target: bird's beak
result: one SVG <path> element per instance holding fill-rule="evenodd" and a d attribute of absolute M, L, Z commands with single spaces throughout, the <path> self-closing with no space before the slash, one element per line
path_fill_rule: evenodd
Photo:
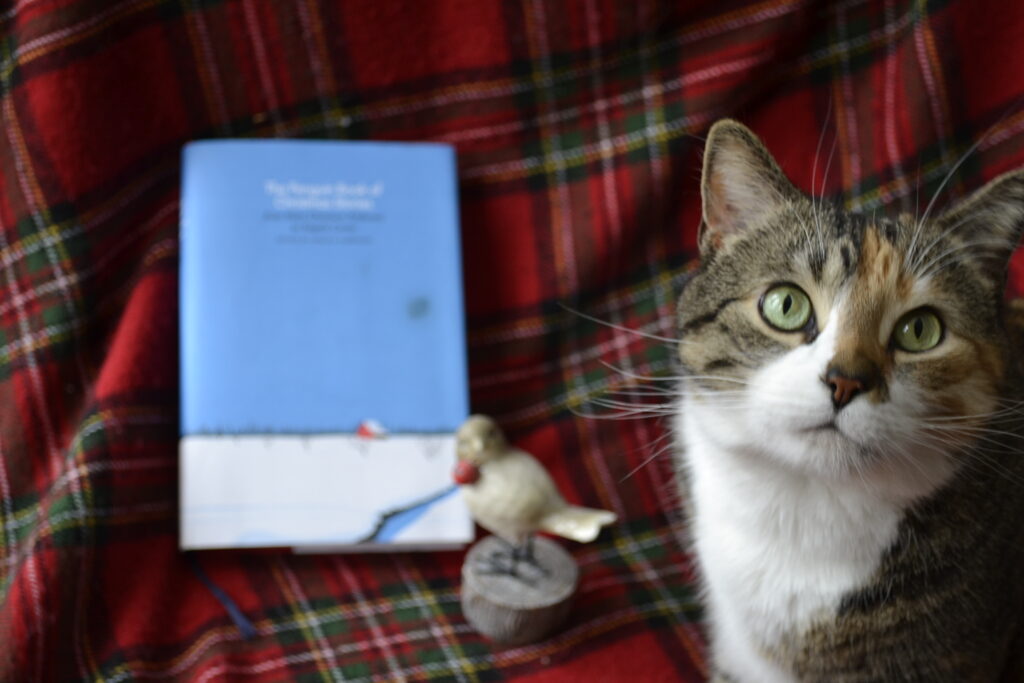
<path fill-rule="evenodd" d="M 460 460 L 456 465 L 453 472 L 453 477 L 455 482 L 460 485 L 466 485 L 475 483 L 479 479 L 480 475 L 479 468 L 472 463 L 466 460 Z"/>

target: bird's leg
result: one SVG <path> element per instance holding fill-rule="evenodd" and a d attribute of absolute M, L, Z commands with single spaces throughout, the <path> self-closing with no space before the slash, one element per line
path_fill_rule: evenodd
<path fill-rule="evenodd" d="M 511 575 L 524 581 L 532 584 L 532 580 L 529 580 L 523 575 L 522 566 L 525 562 L 526 567 L 535 567 L 537 562 L 533 559 L 532 538 L 532 534 L 528 534 L 518 543 L 508 545 L 510 549 Z"/>
<path fill-rule="evenodd" d="M 499 551 L 495 551 L 484 558 L 477 566 L 477 570 L 483 574 L 515 576 L 513 566 L 509 558 L 503 553 Z"/>
<path fill-rule="evenodd" d="M 524 545 L 523 559 L 537 566 L 537 562 L 534 551 L 534 537 L 531 533 L 525 540 Z"/>
<path fill-rule="evenodd" d="M 549 576 L 550 572 L 537 561 L 534 549 L 533 534 L 522 537 L 518 543 L 514 543 L 502 538 L 494 536 L 503 547 L 495 550 L 478 561 L 476 569 L 480 574 L 509 576 L 529 586 L 534 586 L 539 579 Z"/>
<path fill-rule="evenodd" d="M 496 536 L 494 537 L 503 545 L 503 550 L 496 550 L 491 555 L 491 560 L 498 559 L 506 560 L 507 566 L 512 567 L 514 566 L 516 555 L 516 545 L 500 537 Z"/>
<path fill-rule="evenodd" d="M 548 576 L 550 572 L 537 560 L 534 548 L 534 535 L 530 534 L 525 539 L 522 544 L 516 547 L 514 556 L 517 560 L 525 562 L 531 567 L 542 573 L 544 576 Z"/>
<path fill-rule="evenodd" d="M 533 582 L 519 572 L 520 547 L 496 536 L 494 537 L 504 546 L 504 550 L 496 550 L 488 555 L 477 567 L 478 572 L 484 574 L 511 576 L 531 586 Z"/>
<path fill-rule="evenodd" d="M 494 552 L 483 562 L 477 565 L 476 569 L 480 574 L 506 576 L 517 580 L 532 587 L 536 582 L 531 578 L 523 575 L 521 569 L 517 560 L 498 552 Z"/>

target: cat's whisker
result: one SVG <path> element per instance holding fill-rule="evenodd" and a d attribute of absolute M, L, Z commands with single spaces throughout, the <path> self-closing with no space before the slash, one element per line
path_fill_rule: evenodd
<path fill-rule="evenodd" d="M 612 400 L 635 406 L 669 406 L 674 405 L 678 402 L 679 394 L 675 393 L 670 393 L 624 390 L 611 390 L 594 396 L 587 400 Z"/>
<path fill-rule="evenodd" d="M 773 411 L 778 412 L 783 408 L 791 408 L 796 411 L 805 410 L 814 407 L 805 403 L 789 400 L 785 396 L 760 393 L 755 400 L 747 392 L 736 392 L 724 395 L 714 394 L 687 394 L 687 398 L 705 405 L 751 405 L 752 400 L 762 405 L 766 402 L 771 401 Z"/>
<path fill-rule="evenodd" d="M 947 438 L 951 435 L 960 435 L 967 437 L 975 433 L 979 433 L 993 428 L 984 426 L 985 420 L 966 421 L 936 424 L 923 419 L 919 419 L 903 417 L 899 418 L 879 414 L 872 418 L 875 423 L 885 431 L 901 437 L 911 434 L 927 434 L 935 438 Z M 912 426 L 907 425 L 908 420 L 912 421 Z"/>
<path fill-rule="evenodd" d="M 914 234 L 908 252 L 911 258 L 915 258 L 916 239 L 921 231 L 922 227 L 929 217 L 940 194 L 956 172 L 967 160 L 997 129 L 1015 108 L 1019 107 L 1020 103 L 1019 98 L 990 126 L 980 135 L 977 139 L 961 156 L 945 176 L 926 207 L 924 212 L 916 222 Z M 919 263 L 919 259 L 914 262 Z"/>
<path fill-rule="evenodd" d="M 909 464 L 925 479 L 929 479 L 932 475 L 922 462 L 920 454 L 911 453 L 906 449 L 901 448 L 896 451 L 900 457 L 901 461 Z M 937 444 L 927 444 L 921 444 L 929 449 L 929 454 L 934 458 L 937 454 L 940 458 L 944 457 L 944 452 L 939 448 Z"/>
<path fill-rule="evenodd" d="M 821 186 L 816 203 L 812 199 L 812 213 L 816 219 L 819 245 L 823 257 L 827 255 L 825 231 L 823 227 L 824 210 L 826 201 L 824 194 L 831 168 L 834 156 L 837 146 L 838 138 L 834 137 L 824 173 Z"/>
<path fill-rule="evenodd" d="M 631 421 L 652 420 L 651 416 L 645 414 L 641 415 L 627 415 L 596 413 L 592 413 L 569 407 L 569 411 L 575 416 L 583 419 L 603 421 Z"/>
<path fill-rule="evenodd" d="M 673 450 L 675 445 L 672 441 L 660 448 L 655 452 L 650 455 L 621 478 L 618 483 L 622 483 L 629 479 L 659 457 Z"/>
<path fill-rule="evenodd" d="M 587 405 L 612 411 L 618 411 L 613 414 L 628 415 L 647 415 L 651 416 L 662 415 L 673 415 L 673 409 L 669 408 L 662 409 L 643 407 L 630 407 L 630 404 L 614 402 L 606 402 L 590 401 Z"/>
<path fill-rule="evenodd" d="M 945 458 L 954 460 L 957 464 L 970 469 L 978 469 L 974 466 L 980 463 L 986 465 L 989 470 L 1019 485 L 1024 486 L 1024 476 L 1017 475 L 1000 462 L 996 461 L 988 450 L 978 447 L 979 443 L 987 443 L 1004 451 L 1013 450 L 1006 442 L 991 438 L 966 435 L 964 442 L 959 444 L 950 442 L 946 434 L 937 435 L 918 432 L 916 436 L 904 434 L 903 438 L 908 442 L 918 444 L 930 449 L 935 453 Z M 1010 434 L 1015 437 L 1020 438 L 1019 434 Z"/>
<path fill-rule="evenodd" d="M 671 387 L 665 387 L 654 385 L 625 385 L 611 390 L 607 393 L 620 393 L 633 396 L 664 396 L 671 397 L 678 396 L 678 389 Z"/>
<path fill-rule="evenodd" d="M 585 402 L 595 404 L 615 404 L 637 409 L 644 408 L 663 408 L 667 409 L 675 405 L 675 400 L 662 401 L 640 401 L 634 400 L 628 397 L 624 398 L 616 398 L 615 392 L 609 392 L 596 395 L 587 398 Z M 666 396 L 654 396 L 653 398 L 664 399 Z"/>
<path fill-rule="evenodd" d="M 632 401 L 618 400 L 609 397 L 601 396 L 588 398 L 586 403 L 603 407 L 616 408 L 622 408 L 630 410 L 643 410 L 647 411 L 662 410 L 668 411 L 674 409 L 674 402 L 668 403 L 645 403 Z"/>
<path fill-rule="evenodd" d="M 602 359 L 598 359 L 598 363 L 607 369 L 619 374 L 627 378 L 644 382 L 666 382 L 664 381 L 679 382 L 685 380 L 687 375 L 644 375 L 622 368 Z"/>
<path fill-rule="evenodd" d="M 641 450 L 648 452 L 658 444 L 668 440 L 673 440 L 676 435 L 671 429 L 664 429 L 660 435 L 642 447 Z"/>
<path fill-rule="evenodd" d="M 689 385 L 683 386 L 679 391 L 680 395 L 711 398 L 718 397 L 738 396 L 747 397 L 751 396 L 751 389 L 754 389 L 759 400 L 770 399 L 774 401 L 778 400 L 784 404 L 795 402 L 792 393 L 782 389 L 767 388 L 759 384 L 741 380 L 730 383 L 736 386 L 725 389 L 708 388 L 701 385 L 696 385 L 700 388 L 693 388 Z M 817 401 L 800 398 L 798 402 L 800 406 L 811 407 L 818 405 Z"/>
<path fill-rule="evenodd" d="M 923 250 L 920 250 L 916 253 L 910 253 L 907 260 L 908 264 L 908 271 L 921 277 L 920 270 L 921 262 L 925 259 L 932 250 L 948 238 L 952 233 L 971 222 L 973 216 L 968 215 L 955 222 L 927 244 Z"/>
<path fill-rule="evenodd" d="M 827 253 L 821 225 L 820 207 L 816 203 L 815 196 L 822 197 L 819 201 L 823 201 L 823 196 L 827 180 L 828 169 L 826 169 L 825 176 L 822 180 L 820 189 L 816 189 L 818 161 L 827 128 L 832 115 L 833 100 L 830 96 L 827 110 L 819 136 L 812 165 L 811 180 L 811 197 L 812 215 L 815 221 L 816 233 L 819 248 L 823 259 Z M 829 165 L 836 146 L 837 139 L 834 135 L 832 148 L 829 157 Z"/>
<path fill-rule="evenodd" d="M 737 397 L 733 399 L 723 399 L 697 400 L 702 406 L 725 411 L 745 411 L 758 409 L 756 405 L 748 398 Z M 773 414 L 779 418 L 796 420 L 804 417 L 813 406 L 795 403 L 784 405 L 776 401 L 773 405 Z"/>
<path fill-rule="evenodd" d="M 933 424 L 938 426 L 947 425 L 955 425 L 961 422 L 971 423 L 976 422 L 1019 422 L 1024 421 L 1024 412 L 1020 406 L 1004 408 L 983 413 L 956 415 L 942 415 L 917 418 L 925 424 Z"/>
<path fill-rule="evenodd" d="M 947 442 L 941 441 L 943 447 L 936 450 L 938 454 L 948 459 L 954 460 L 956 464 L 961 466 L 968 471 L 981 472 L 982 475 L 987 471 L 1002 477 L 1024 488 L 1024 475 L 1020 475 L 1009 469 L 1003 464 L 994 459 L 989 452 L 978 448 L 974 442 L 950 446 Z M 979 470 L 979 465 L 984 465 L 987 469 Z M 1007 444 L 999 444 L 1005 450 Z"/>
<path fill-rule="evenodd" d="M 663 342 L 674 346 L 680 343 L 679 339 L 648 333 L 604 320 L 575 309 L 559 301 L 559 306 L 568 312 L 591 322 L 613 329 L 635 335 L 640 337 Z"/>
<path fill-rule="evenodd" d="M 992 127 L 982 135 L 967 149 L 950 169 L 944 177 L 937 188 L 923 213 L 916 222 L 914 233 L 908 251 L 909 254 L 913 255 L 917 240 L 939 197 L 946 186 L 965 161 L 977 150 L 992 129 Z"/>
<path fill-rule="evenodd" d="M 938 416 L 926 418 L 930 420 L 949 418 L 962 418 L 966 419 L 983 418 L 989 418 L 998 415 L 1010 414 L 1011 412 L 1024 411 L 1024 403 L 1024 399 L 1014 398 L 1005 398 L 995 395 L 993 396 L 987 396 L 985 400 L 989 400 L 1002 407 L 994 411 L 988 411 L 984 413 L 966 413 L 962 415 L 954 416 Z M 1024 416 L 1024 412 L 1020 413 Z"/>
<path fill-rule="evenodd" d="M 746 386 L 753 386 L 752 382 L 738 378 L 721 375 L 702 375 L 695 374 L 685 376 L 681 379 L 697 381 L 718 381 Z"/>
<path fill-rule="evenodd" d="M 959 415 L 951 415 L 919 418 L 923 423 L 939 425 L 950 424 L 954 425 L 960 422 L 972 422 L 990 420 L 996 420 L 1003 421 L 1013 417 L 1024 423 L 1024 413 L 1020 407 L 1015 408 L 1007 408 L 986 413 Z"/>
<path fill-rule="evenodd" d="M 1003 239 L 991 238 L 983 240 L 977 240 L 956 245 L 948 249 L 930 260 L 918 271 L 918 276 L 923 278 L 942 270 L 936 266 L 942 265 L 943 260 L 953 255 L 963 251 L 977 251 L 985 247 L 990 247 L 995 250 L 1004 251 L 1012 250 L 1015 246 L 1013 242 Z"/>
<path fill-rule="evenodd" d="M 1019 475 L 1000 463 L 987 456 L 983 453 L 977 453 L 974 458 L 968 457 L 964 462 L 967 468 L 979 469 L 975 466 L 982 465 L 987 467 L 989 471 L 1023 488 L 1024 488 L 1024 476 Z"/>
<path fill-rule="evenodd" d="M 605 393 L 595 398 L 619 401 L 625 404 L 637 406 L 675 406 L 678 400 L 678 396 L 670 394 L 656 394 L 632 392 L 624 392 L 617 391 Z"/>
<path fill-rule="evenodd" d="M 986 427 L 959 426 L 954 428 L 945 428 L 932 425 L 922 428 L 933 432 L 946 434 L 951 433 L 958 433 L 975 438 L 979 438 L 992 443 L 1007 445 L 996 438 L 1007 438 L 1019 440 L 1024 440 L 1024 434 L 1018 434 L 1011 431 Z"/>
<path fill-rule="evenodd" d="M 711 401 L 726 398 L 740 398 L 749 399 L 754 397 L 748 387 L 730 389 L 683 389 L 679 395 L 700 400 Z M 767 389 L 763 387 L 757 387 L 756 398 L 761 404 L 769 400 L 774 408 L 777 405 L 798 405 L 804 408 L 814 408 L 818 403 L 804 399 L 796 399 L 790 394 L 780 390 Z"/>
<path fill-rule="evenodd" d="M 569 412 L 578 417 L 586 419 L 601 420 L 650 420 L 663 416 L 663 414 L 653 415 L 649 413 L 633 411 L 622 413 L 617 413 L 613 412 L 609 413 L 588 412 L 573 406 L 567 406 Z"/>

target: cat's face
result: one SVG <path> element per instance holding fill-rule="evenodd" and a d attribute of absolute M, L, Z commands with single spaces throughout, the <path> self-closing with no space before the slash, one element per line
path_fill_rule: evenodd
<path fill-rule="evenodd" d="M 956 470 L 959 454 L 973 441 L 984 416 L 998 410 L 1010 355 L 1001 313 L 1006 264 L 1024 218 L 1024 183 L 1020 176 L 1003 176 L 952 212 L 933 220 L 893 219 L 845 213 L 819 205 L 793 188 L 755 136 L 734 121 L 715 125 L 706 146 L 703 184 L 702 267 L 683 292 L 679 305 L 680 356 L 689 378 L 684 383 L 686 411 L 695 411 L 703 436 L 725 447 L 833 479 L 854 479 L 885 488 L 895 497 L 914 498 L 935 488 Z"/>

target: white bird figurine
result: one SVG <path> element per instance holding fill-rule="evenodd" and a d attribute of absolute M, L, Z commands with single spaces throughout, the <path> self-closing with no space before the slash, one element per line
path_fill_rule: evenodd
<path fill-rule="evenodd" d="M 537 566 L 533 555 L 532 540 L 535 532 L 542 531 L 584 543 L 594 540 L 602 527 L 616 521 L 616 515 L 609 511 L 569 505 L 559 492 L 547 471 L 533 456 L 509 445 L 497 424 L 489 417 L 474 414 L 457 431 L 457 462 L 454 474 L 470 513 L 478 523 L 511 546 L 511 566 L 506 572 L 515 575 L 520 559 Z"/>

